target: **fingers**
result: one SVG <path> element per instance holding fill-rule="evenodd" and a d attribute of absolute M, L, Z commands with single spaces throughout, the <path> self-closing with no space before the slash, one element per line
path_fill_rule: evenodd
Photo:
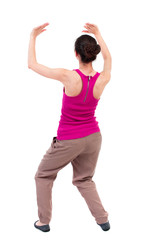
<path fill-rule="evenodd" d="M 92 27 L 88 26 L 85 25 L 84 27 L 87 29 L 90 29 Z"/>
<path fill-rule="evenodd" d="M 95 25 L 90 23 L 86 23 L 88 27 L 93 26 L 94 28 Z"/>
<path fill-rule="evenodd" d="M 35 29 L 47 27 L 45 26 L 49 25 L 48 21 L 47 23 L 45 23 L 36 27 L 35 28 Z"/>
<path fill-rule="evenodd" d="M 92 30 L 93 26 L 87 25 L 88 26 L 85 25 L 84 27 L 89 30 Z"/>
<path fill-rule="evenodd" d="M 83 30 L 82 32 L 90 33 L 93 26 L 93 25 L 89 23 L 85 23 L 84 27 L 88 30 Z"/>

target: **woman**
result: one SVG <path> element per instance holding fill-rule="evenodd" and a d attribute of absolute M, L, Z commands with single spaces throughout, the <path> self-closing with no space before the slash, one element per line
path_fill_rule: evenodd
<path fill-rule="evenodd" d="M 40 64 L 36 62 L 35 47 L 35 43 L 36 37 L 47 29 L 43 29 L 50 23 L 46 23 L 33 29 L 30 35 L 28 58 L 28 67 L 34 71 L 48 78 L 59 80 L 64 85 L 63 92 L 61 115 L 57 132 L 57 136 L 53 137 L 51 144 L 40 163 L 35 176 L 37 199 L 39 221 L 38 219 L 33 225 L 38 229 L 45 232 L 50 231 L 49 223 L 52 216 L 52 189 L 53 183 L 57 176 L 58 171 L 71 162 L 73 169 L 73 178 L 72 183 L 77 187 L 83 198 L 84 198 L 91 213 L 95 219 L 96 223 L 105 231 L 110 230 L 110 224 L 108 220 L 108 215 L 103 206 L 97 191 L 95 183 L 92 179 L 94 174 L 99 154 L 101 147 L 102 137 L 98 123 L 94 114 L 101 95 L 106 85 L 109 81 L 111 76 L 111 56 L 98 28 L 95 24 L 86 23 L 84 32 L 94 34 L 95 38 L 87 34 L 82 35 L 75 40 L 75 55 L 79 62 L 79 69 L 68 70 L 61 68 L 56 68 L 52 69 Z M 92 63 L 101 50 L 104 60 L 104 65 L 102 73 L 96 72 L 93 68 Z"/>

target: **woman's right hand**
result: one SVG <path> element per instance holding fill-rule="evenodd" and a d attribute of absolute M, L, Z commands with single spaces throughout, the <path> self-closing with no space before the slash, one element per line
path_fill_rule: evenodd
<path fill-rule="evenodd" d="M 87 23 L 83 26 L 88 30 L 84 30 L 81 32 L 93 33 L 91 34 L 97 35 L 99 32 L 99 30 L 97 26 L 98 25 Z"/>

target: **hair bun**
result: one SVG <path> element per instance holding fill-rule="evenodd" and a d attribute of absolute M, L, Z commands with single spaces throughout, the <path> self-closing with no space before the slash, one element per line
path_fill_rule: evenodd
<path fill-rule="evenodd" d="M 101 48 L 99 44 L 96 44 L 96 54 L 98 54 L 101 50 Z"/>
<path fill-rule="evenodd" d="M 96 59 L 97 55 L 101 50 L 99 43 L 98 45 L 96 39 L 91 36 L 87 34 L 84 34 L 82 35 L 76 39 L 75 44 L 75 49 L 76 53 L 80 55 L 81 59 L 82 62 L 84 63 L 88 63 L 94 61 Z"/>
<path fill-rule="evenodd" d="M 85 54 L 88 58 L 96 56 L 100 51 L 101 50 L 99 44 L 86 44 L 84 48 Z"/>

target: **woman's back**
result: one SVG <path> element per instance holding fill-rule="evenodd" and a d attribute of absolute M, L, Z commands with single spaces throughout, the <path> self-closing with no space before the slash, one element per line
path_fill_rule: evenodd
<path fill-rule="evenodd" d="M 101 131 L 94 115 L 95 113 L 96 107 L 100 98 L 95 98 L 93 94 L 93 90 L 97 80 L 101 73 L 97 72 L 92 76 L 87 76 L 82 73 L 79 69 L 73 69 L 79 75 L 81 80 L 82 80 L 81 87 L 79 92 L 72 95 L 67 95 L 65 91 L 65 87 L 63 87 L 63 95 L 62 104 L 61 115 L 58 128 L 57 131 L 57 139 L 60 140 L 66 140 L 79 138 L 87 136 L 93 133 Z M 71 87 L 72 89 L 72 85 L 70 83 Z"/>
<path fill-rule="evenodd" d="M 79 95 L 81 91 L 83 86 L 82 81 L 81 75 L 82 76 L 92 76 L 92 77 L 97 73 L 96 71 L 92 71 L 92 72 L 88 74 L 82 73 L 84 72 L 78 69 L 78 72 L 73 70 L 74 71 L 70 71 L 70 76 L 68 76 L 69 79 L 68 84 L 65 85 L 65 93 L 67 96 L 71 96 L 73 97 Z M 93 88 L 93 96 L 97 99 L 99 99 L 101 94 L 101 88 L 100 83 L 101 79 L 100 78 L 101 75 L 100 74 L 96 80 L 95 84 Z M 79 73 L 80 71 L 80 75 Z"/>

